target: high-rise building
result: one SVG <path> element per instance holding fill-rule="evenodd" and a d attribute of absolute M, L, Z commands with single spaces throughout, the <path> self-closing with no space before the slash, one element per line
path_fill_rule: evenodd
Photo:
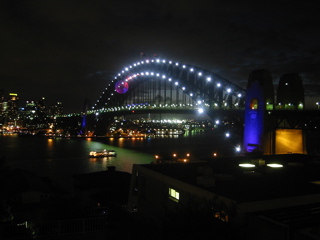
<path fill-rule="evenodd" d="M 57 102 L 55 105 L 48 107 L 47 111 L 47 115 L 51 117 L 55 117 L 55 116 L 63 114 L 63 106 L 62 102 Z"/>
<path fill-rule="evenodd" d="M 3 109 L 4 107 L 3 104 L 4 106 L 4 101 L 5 97 L 4 94 L 4 90 L 2 89 L 0 89 L 0 114 L 1 116 L 3 111 L 5 110 Z"/>
<path fill-rule="evenodd" d="M 55 108 L 55 115 L 61 115 L 63 112 L 63 106 L 62 102 L 57 102 L 54 108 Z"/>
<path fill-rule="evenodd" d="M 33 101 L 26 101 L 26 107 L 24 108 L 24 112 L 22 113 L 24 117 L 24 118 L 32 120 L 33 119 L 37 118 L 37 112 L 36 103 Z"/>
<path fill-rule="evenodd" d="M 36 106 L 37 104 L 36 110 L 37 108 L 37 114 L 40 121 L 45 120 L 46 116 L 47 116 L 47 112 L 45 100 L 45 97 L 42 97 L 41 100 L 37 101 L 37 102 Z"/>
<path fill-rule="evenodd" d="M 7 107 L 5 111 L 6 112 L 8 117 L 10 120 L 14 120 L 18 118 L 19 110 L 19 106 L 18 108 L 19 102 L 19 98 L 17 93 L 9 93 L 9 98 Z"/>

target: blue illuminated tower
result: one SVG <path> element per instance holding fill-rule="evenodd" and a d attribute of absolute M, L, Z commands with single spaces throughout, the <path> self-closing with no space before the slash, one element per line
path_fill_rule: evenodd
<path fill-rule="evenodd" d="M 260 69 L 252 72 L 249 77 L 247 85 L 245 107 L 245 113 L 243 147 L 245 154 L 269 154 L 273 153 L 274 146 L 272 146 L 271 141 L 273 133 L 270 126 L 272 124 L 269 118 L 268 114 L 268 110 L 273 110 L 274 106 L 274 89 L 273 84 L 272 77 L 269 71 L 264 69 Z"/>
<path fill-rule="evenodd" d="M 87 134 L 87 111 L 90 110 L 91 104 L 90 105 L 90 101 L 89 99 L 85 99 L 82 115 L 81 127 L 81 131 L 80 134 L 84 136 Z"/>

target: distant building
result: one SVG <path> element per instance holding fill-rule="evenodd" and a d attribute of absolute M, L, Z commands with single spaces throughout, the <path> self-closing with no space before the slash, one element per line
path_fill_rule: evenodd
<path fill-rule="evenodd" d="M 10 120 L 16 120 L 18 116 L 19 110 L 19 98 L 17 93 L 9 93 L 9 96 L 8 105 L 6 109 L 7 115 L 8 116 Z"/>
<path fill-rule="evenodd" d="M 56 104 L 48 108 L 47 115 L 53 117 L 60 115 L 64 114 L 63 113 L 63 108 L 64 110 L 62 102 L 57 102 Z"/>
<path fill-rule="evenodd" d="M 40 121 L 44 121 L 46 119 L 47 115 L 47 108 L 45 100 L 45 97 L 43 97 L 38 101 L 36 103 L 36 108 L 38 117 Z"/>
<path fill-rule="evenodd" d="M 233 226 L 240 230 L 239 239 L 312 239 L 305 236 L 301 237 L 303 232 L 314 231 L 320 227 L 320 174 L 320 162 L 305 155 L 267 155 L 259 157 L 218 158 L 196 163 L 159 164 L 133 165 L 131 185 L 128 206 L 128 210 L 155 226 L 161 227 L 170 212 L 179 213 L 185 212 L 185 217 L 194 209 L 204 210 L 215 219 L 220 220 Z M 187 218 L 186 222 L 197 220 Z M 288 237 L 293 235 L 297 238 Z M 180 222 L 176 222 L 177 227 Z"/>
<path fill-rule="evenodd" d="M 4 105 L 5 99 L 4 90 L 2 89 L 0 89 L 0 115 L 1 117 L 4 111 Z"/>

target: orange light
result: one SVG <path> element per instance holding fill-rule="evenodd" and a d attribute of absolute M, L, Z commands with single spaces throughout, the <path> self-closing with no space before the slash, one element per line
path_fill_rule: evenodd
<path fill-rule="evenodd" d="M 213 153 L 213 156 L 216 157 L 217 155 L 217 153 Z"/>
<path fill-rule="evenodd" d="M 178 156 L 174 153 L 173 156 L 174 157 Z"/>

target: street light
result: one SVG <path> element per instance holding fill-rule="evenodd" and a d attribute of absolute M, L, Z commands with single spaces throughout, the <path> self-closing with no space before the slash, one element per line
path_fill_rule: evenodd
<path fill-rule="evenodd" d="M 320 103 L 318 102 L 316 102 L 317 108 L 319 111 L 319 107 Z"/>

